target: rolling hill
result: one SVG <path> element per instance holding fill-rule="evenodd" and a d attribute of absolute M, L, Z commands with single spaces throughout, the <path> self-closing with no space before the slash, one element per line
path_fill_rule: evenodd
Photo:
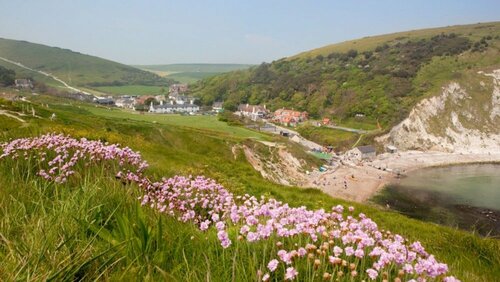
<path fill-rule="evenodd" d="M 0 38 L 0 56 L 14 62 L 18 62 L 32 69 L 52 74 L 63 80 L 73 86 L 93 88 L 91 87 L 110 86 L 137 85 L 162 86 L 168 86 L 172 81 L 143 70 L 97 57 L 83 54 L 66 49 L 27 42 Z M 53 85 L 58 85 L 60 84 L 35 72 L 24 69 L 0 59 L 0 65 L 14 70 L 21 76 L 29 76 Z"/>
<path fill-rule="evenodd" d="M 272 110 L 283 107 L 288 107 L 308 112 L 314 118 L 329 117 L 341 124 L 355 121 L 356 113 L 365 115 L 361 122 L 372 126 L 378 124 L 387 129 L 404 119 L 413 107 L 423 98 L 439 94 L 440 89 L 451 81 L 466 77 L 474 77 L 469 74 L 500 67 L 500 22 L 476 24 L 419 30 L 363 38 L 326 46 L 290 57 L 259 65 L 246 70 L 231 72 L 206 79 L 199 82 L 192 88 L 193 92 L 200 97 L 203 103 L 208 104 L 218 100 L 224 100 L 226 109 L 234 109 L 240 103 L 265 104 Z"/>
<path fill-rule="evenodd" d="M 246 69 L 251 67 L 253 65 L 239 64 L 169 64 L 165 65 L 140 65 L 134 66 L 147 71 L 150 71 L 164 77 L 176 80 L 185 83 L 192 83 L 197 81 L 201 79 L 207 78 L 219 74 L 237 70 L 241 70 Z"/>

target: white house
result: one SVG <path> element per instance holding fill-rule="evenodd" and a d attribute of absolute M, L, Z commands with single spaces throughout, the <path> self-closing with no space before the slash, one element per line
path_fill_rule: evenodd
<path fill-rule="evenodd" d="M 23 89 L 33 88 L 33 84 L 31 80 L 29 79 L 15 79 L 15 86 L 19 88 L 25 88 Z"/>
<path fill-rule="evenodd" d="M 153 105 L 153 103 L 150 104 L 149 112 L 156 113 L 195 113 L 199 111 L 200 110 L 199 106 L 193 103 L 185 104 L 174 104 L 173 102 L 164 104 L 163 101 L 160 101 L 160 105 Z"/>
<path fill-rule="evenodd" d="M 212 111 L 216 113 L 219 113 L 223 111 L 223 102 L 214 102 L 212 106 Z"/>
<path fill-rule="evenodd" d="M 238 107 L 238 111 L 234 114 L 241 116 L 247 117 L 254 121 L 266 117 L 269 113 L 268 109 L 267 111 L 265 104 L 264 106 L 258 105 L 240 104 Z"/>
<path fill-rule="evenodd" d="M 352 159 L 363 160 L 372 159 L 376 157 L 376 150 L 373 146 L 369 145 L 365 146 L 359 146 L 347 152 L 347 156 Z"/>
<path fill-rule="evenodd" d="M 133 109 L 135 102 L 136 101 L 132 98 L 120 98 L 115 100 L 115 104 L 117 107 L 124 108 Z"/>

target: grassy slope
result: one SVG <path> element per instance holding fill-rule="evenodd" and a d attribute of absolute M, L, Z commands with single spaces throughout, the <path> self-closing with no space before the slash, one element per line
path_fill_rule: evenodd
<path fill-rule="evenodd" d="M 96 107 L 81 105 L 84 108 L 94 115 L 99 116 L 113 118 L 118 118 L 128 120 L 133 120 L 179 127 L 186 127 L 199 130 L 208 130 L 217 132 L 219 134 L 244 138 L 266 139 L 267 136 L 261 134 L 241 127 L 236 127 L 228 126 L 226 123 L 219 121 L 217 117 L 213 116 L 185 116 L 177 115 L 155 114 L 140 114 L 136 112 L 132 112 L 114 108 L 109 109 L 100 107 Z"/>
<path fill-rule="evenodd" d="M 125 85 L 123 86 L 111 86 L 93 87 L 98 91 L 115 95 L 159 95 L 163 89 L 164 93 L 168 92 L 168 88 L 166 87 L 155 86 L 135 85 Z"/>
<path fill-rule="evenodd" d="M 166 65 L 137 65 L 136 67 L 144 70 L 151 71 L 159 75 L 184 83 L 192 83 L 202 79 L 217 75 L 218 74 L 232 71 L 237 70 L 248 69 L 252 65 L 240 64 L 168 64 Z"/>
<path fill-rule="evenodd" d="M 300 126 L 296 129 L 300 134 L 306 138 L 324 146 L 333 146 L 335 150 L 343 150 L 350 149 L 349 144 L 353 144 L 359 137 L 359 135 L 355 133 L 324 127 L 309 126 L 303 125 L 305 126 Z"/>
<path fill-rule="evenodd" d="M 219 73 L 226 72 L 243 69 L 250 67 L 252 65 L 240 64 L 168 64 L 164 65 L 138 65 L 134 67 L 149 70 L 169 72 L 198 72 Z"/>
<path fill-rule="evenodd" d="M 325 56 L 333 52 L 346 52 L 351 49 L 355 49 L 361 52 L 375 49 L 376 47 L 388 42 L 395 41 L 401 38 L 413 39 L 418 40 L 418 39 L 427 38 L 444 33 L 450 33 L 465 34 L 474 40 L 478 40 L 484 36 L 490 35 L 492 31 L 497 32 L 500 28 L 500 22 L 491 22 L 486 23 L 467 25 L 459 25 L 435 28 L 406 31 L 389 34 L 374 36 L 370 36 L 329 45 L 301 53 L 291 57 L 289 59 L 313 57 L 320 55 Z"/>
<path fill-rule="evenodd" d="M 197 281 L 209 279 L 215 281 L 246 281 L 255 279 L 255 270 L 266 253 L 265 248 L 275 248 L 273 244 L 259 243 L 249 248 L 237 242 L 225 252 L 219 247 L 214 232 L 209 232 L 207 237 L 188 224 L 182 224 L 164 216 L 159 216 L 146 207 L 139 209 L 134 190 L 124 189 L 113 181 L 92 176 L 79 187 L 44 188 L 36 181 L 25 180 L 3 167 L 0 171 L 0 240 L 2 244 L 0 250 L 0 279 L 43 280 L 54 275 L 57 280 L 75 278 L 122 280 L 132 280 L 138 275 L 146 280 Z M 129 146 L 141 152 L 151 165 L 150 171 L 159 177 L 177 174 L 203 174 L 216 179 L 233 192 L 272 196 L 296 206 L 305 205 L 311 208 L 329 208 L 333 205 L 346 202 L 328 197 L 318 190 L 279 186 L 264 180 L 246 161 L 241 153 L 235 159 L 230 146 L 245 139 L 208 130 L 205 135 L 194 129 L 159 123 L 155 124 L 116 116 L 95 115 L 84 108 L 71 107 L 66 102 L 60 103 L 42 96 L 37 98 L 51 106 L 47 110 L 36 105 L 37 113 L 45 119 L 26 117 L 30 125 L 2 131 L 1 139 L 40 134 L 44 132 L 64 132 L 77 137 L 99 138 Z M 500 274 L 500 243 L 496 240 L 482 239 L 474 235 L 452 229 L 418 221 L 368 205 L 352 204 L 372 218 L 382 227 L 401 234 L 412 240 L 421 240 L 427 250 L 449 264 L 451 271 L 465 281 L 494 281 Z M 47 120 L 53 111 L 58 118 L 53 123 Z M 4 107 L 15 109 L 16 105 L 3 103 Z"/>
<path fill-rule="evenodd" d="M 13 61 L 19 62 L 29 67 L 51 73 L 70 84 L 79 86 L 86 85 L 93 83 L 110 83 L 114 81 L 119 81 L 125 83 L 133 82 L 156 83 L 166 83 L 157 76 L 149 72 L 144 71 L 125 65 L 100 58 L 75 52 L 70 50 L 47 46 L 28 42 L 5 39 L 0 38 L 0 56 L 7 58 Z M 9 64 L 0 60 L 0 64 L 9 66 Z"/>

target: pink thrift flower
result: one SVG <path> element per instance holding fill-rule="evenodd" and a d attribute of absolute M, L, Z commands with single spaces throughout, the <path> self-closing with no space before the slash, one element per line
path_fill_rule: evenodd
<path fill-rule="evenodd" d="M 345 249 L 345 253 L 347 256 L 351 256 L 354 254 L 354 250 L 353 247 L 346 247 Z"/>
<path fill-rule="evenodd" d="M 290 267 L 286 269 L 285 278 L 285 280 L 291 280 L 295 279 L 298 274 L 298 273 L 294 267 Z"/>
<path fill-rule="evenodd" d="M 368 275 L 371 278 L 369 279 L 375 280 L 377 278 L 378 274 L 379 273 L 375 270 L 370 268 L 371 269 L 367 269 L 366 271 Z"/>
<path fill-rule="evenodd" d="M 279 263 L 279 261 L 275 259 L 274 259 L 270 261 L 267 266 L 270 271 L 273 272 L 275 271 Z"/>

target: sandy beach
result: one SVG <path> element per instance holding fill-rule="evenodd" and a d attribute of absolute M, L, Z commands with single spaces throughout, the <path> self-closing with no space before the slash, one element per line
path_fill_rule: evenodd
<path fill-rule="evenodd" d="M 302 186 L 307 187 L 315 187 L 334 197 L 360 202 L 364 202 L 368 200 L 387 184 L 398 180 L 398 172 L 402 175 L 414 170 L 428 167 L 458 164 L 496 162 L 500 162 L 500 152 L 488 154 L 467 154 L 435 152 L 408 151 L 392 154 L 382 154 L 370 161 L 362 161 L 360 162 L 347 160 L 337 161 L 333 163 L 339 163 L 325 172 L 315 171 L 308 176 L 308 181 Z"/>

